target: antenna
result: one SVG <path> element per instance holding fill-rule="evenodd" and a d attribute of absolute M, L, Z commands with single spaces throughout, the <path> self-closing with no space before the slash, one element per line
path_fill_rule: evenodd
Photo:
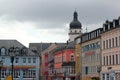
<path fill-rule="evenodd" d="M 86 34 L 87 32 L 87 26 L 86 28 Z"/>

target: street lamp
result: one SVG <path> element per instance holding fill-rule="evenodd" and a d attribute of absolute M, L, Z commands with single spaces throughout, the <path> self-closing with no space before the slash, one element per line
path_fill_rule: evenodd
<path fill-rule="evenodd" d="M 1 59 L 0 64 L 0 80 L 1 80 L 1 70 L 3 65 L 3 61 Z"/>
<path fill-rule="evenodd" d="M 14 55 L 16 52 L 16 48 L 12 47 L 9 49 L 9 51 L 11 60 L 12 66 L 11 64 L 12 68 L 12 73 L 11 71 L 12 80 L 13 80 L 13 75 L 14 63 L 13 65 L 14 59 Z"/>

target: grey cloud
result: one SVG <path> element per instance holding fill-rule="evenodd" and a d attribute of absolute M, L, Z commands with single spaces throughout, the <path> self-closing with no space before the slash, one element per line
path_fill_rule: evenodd
<path fill-rule="evenodd" d="M 37 25 L 41 27 L 46 28 L 57 28 L 63 25 L 63 23 L 69 23 L 71 22 L 73 17 L 73 13 L 75 9 L 75 7 L 77 11 L 79 16 L 79 20 L 83 23 L 81 24 L 87 24 L 87 25 L 91 24 L 95 24 L 98 23 L 103 22 L 107 19 L 111 19 L 116 18 L 119 16 L 120 12 L 120 6 L 118 2 L 120 2 L 119 0 L 116 0 L 116 2 L 112 0 L 77 0 L 1 0 L 0 3 L 0 15 L 4 15 L 5 14 L 13 17 L 11 18 L 16 20 L 23 21 L 31 21 L 36 22 Z"/>

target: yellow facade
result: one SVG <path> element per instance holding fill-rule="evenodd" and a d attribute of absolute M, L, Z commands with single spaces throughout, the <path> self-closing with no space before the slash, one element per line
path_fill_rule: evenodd
<path fill-rule="evenodd" d="M 75 51 L 76 49 L 76 63 L 75 67 L 76 71 L 75 69 L 76 75 L 79 75 L 82 76 L 80 75 L 82 70 L 81 69 L 81 53 L 80 55 L 81 51 L 81 47 L 80 44 L 77 44 L 76 47 Z"/>

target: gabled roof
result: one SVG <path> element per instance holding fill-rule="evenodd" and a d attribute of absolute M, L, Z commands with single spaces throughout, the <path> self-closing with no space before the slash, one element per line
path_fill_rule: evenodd
<path fill-rule="evenodd" d="M 16 47 L 14 48 L 18 47 L 19 49 L 26 48 L 28 50 L 28 54 L 26 55 L 35 55 L 35 53 L 33 53 L 30 49 L 26 47 L 18 41 L 16 40 L 6 40 L 2 39 L 4 40 L 0 40 L 0 48 L 5 47 L 3 48 L 10 49 L 12 47 Z"/>
<path fill-rule="evenodd" d="M 16 40 L 0 40 L 0 47 L 6 47 L 4 48 L 9 49 L 11 47 L 17 47 L 21 48 L 25 47 L 25 46 Z"/>

